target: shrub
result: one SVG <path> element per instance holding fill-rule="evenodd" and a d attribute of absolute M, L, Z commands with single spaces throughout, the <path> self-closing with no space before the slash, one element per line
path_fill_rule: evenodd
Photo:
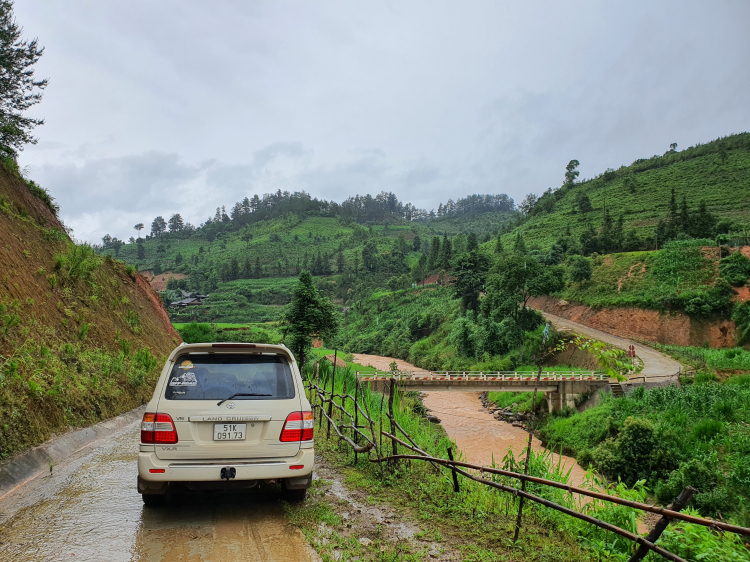
<path fill-rule="evenodd" d="M 693 435 L 699 440 L 706 441 L 710 441 L 715 437 L 720 434 L 723 428 L 723 423 L 714 419 L 705 419 L 698 423 L 693 428 Z M 723 408 L 729 408 L 731 411 L 731 404 L 726 402 L 718 405 Z"/>
<path fill-rule="evenodd" d="M 668 479 L 660 481 L 656 487 L 655 492 L 660 502 L 666 505 L 674 499 L 686 486 L 691 486 L 697 490 L 697 494 L 693 498 L 694 503 L 703 515 L 714 515 L 718 511 L 726 512 L 729 505 L 729 499 L 726 487 L 720 486 L 723 476 L 713 460 L 704 459 L 693 459 L 683 464 L 669 475 Z"/>
<path fill-rule="evenodd" d="M 217 341 L 217 333 L 213 325 L 205 323 L 191 323 L 179 330 L 181 338 L 187 343 L 205 343 Z"/>
<path fill-rule="evenodd" d="M 67 253 L 55 255 L 55 265 L 56 269 L 61 270 L 70 280 L 87 279 L 102 265 L 102 258 L 96 254 L 93 248 L 89 245 L 84 243 L 79 245 L 71 243 L 68 248 Z"/>
<path fill-rule="evenodd" d="M 38 185 L 34 182 L 27 179 L 26 183 L 31 193 L 43 202 L 48 209 L 57 217 L 60 210 L 59 206 L 55 201 L 55 200 L 50 194 L 48 190 Z"/>
<path fill-rule="evenodd" d="M 720 260 L 720 274 L 730 285 L 740 286 L 745 284 L 750 276 L 750 260 L 740 252 L 738 251 Z"/>
<path fill-rule="evenodd" d="M 743 345 L 750 341 L 750 302 L 740 302 L 735 304 L 732 317 L 736 325 L 736 338 L 738 344 Z"/>
<path fill-rule="evenodd" d="M 629 486 L 633 486 L 636 482 L 649 476 L 651 471 L 652 463 L 652 456 L 657 447 L 655 428 L 651 421 L 643 418 L 629 417 L 625 421 L 621 431 L 616 439 L 610 439 L 599 445 L 593 453 L 594 461 L 601 471 L 609 477 L 618 477 Z"/>

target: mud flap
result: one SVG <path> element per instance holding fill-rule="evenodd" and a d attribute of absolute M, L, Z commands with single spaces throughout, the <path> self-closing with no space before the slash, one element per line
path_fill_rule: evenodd
<path fill-rule="evenodd" d="M 138 492 L 145 495 L 162 495 L 166 493 L 168 486 L 168 482 L 147 481 L 138 476 L 137 482 Z"/>
<path fill-rule="evenodd" d="M 309 475 L 301 477 L 293 478 L 289 478 L 281 479 L 282 486 L 288 490 L 292 490 L 307 489 L 311 487 L 312 481 L 312 472 Z"/>

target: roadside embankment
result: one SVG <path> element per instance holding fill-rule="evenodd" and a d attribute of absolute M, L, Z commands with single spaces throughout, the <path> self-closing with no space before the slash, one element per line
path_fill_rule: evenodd
<path fill-rule="evenodd" d="M 717 317 L 702 319 L 693 318 L 681 312 L 665 312 L 636 308 L 609 308 L 595 309 L 584 304 L 572 303 L 552 297 L 534 297 L 529 300 L 530 307 L 611 335 L 682 346 L 702 346 L 707 342 L 713 348 L 731 347 L 735 346 L 734 335 L 736 327 L 734 321 Z"/>

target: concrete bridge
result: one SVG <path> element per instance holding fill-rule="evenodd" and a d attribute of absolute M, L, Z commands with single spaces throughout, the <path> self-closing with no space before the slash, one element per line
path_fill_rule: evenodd
<path fill-rule="evenodd" d="M 393 372 L 378 371 L 374 372 L 356 372 L 360 382 L 369 385 L 372 390 L 385 391 L 390 380 L 395 380 L 398 388 L 402 390 L 412 390 L 425 392 L 436 391 L 481 392 L 532 392 L 536 383 L 537 373 L 533 372 L 463 372 L 399 371 Z M 539 392 L 544 392 L 550 412 L 562 410 L 566 405 L 574 409 L 576 396 L 610 387 L 608 377 L 600 373 L 583 371 L 567 373 L 542 372 L 537 388 Z"/>

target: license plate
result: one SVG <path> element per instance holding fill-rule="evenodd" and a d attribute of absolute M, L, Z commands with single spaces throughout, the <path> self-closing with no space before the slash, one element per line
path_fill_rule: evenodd
<path fill-rule="evenodd" d="M 246 440 L 246 428 L 247 424 L 242 424 L 229 423 L 225 424 L 214 424 L 214 440 Z"/>

